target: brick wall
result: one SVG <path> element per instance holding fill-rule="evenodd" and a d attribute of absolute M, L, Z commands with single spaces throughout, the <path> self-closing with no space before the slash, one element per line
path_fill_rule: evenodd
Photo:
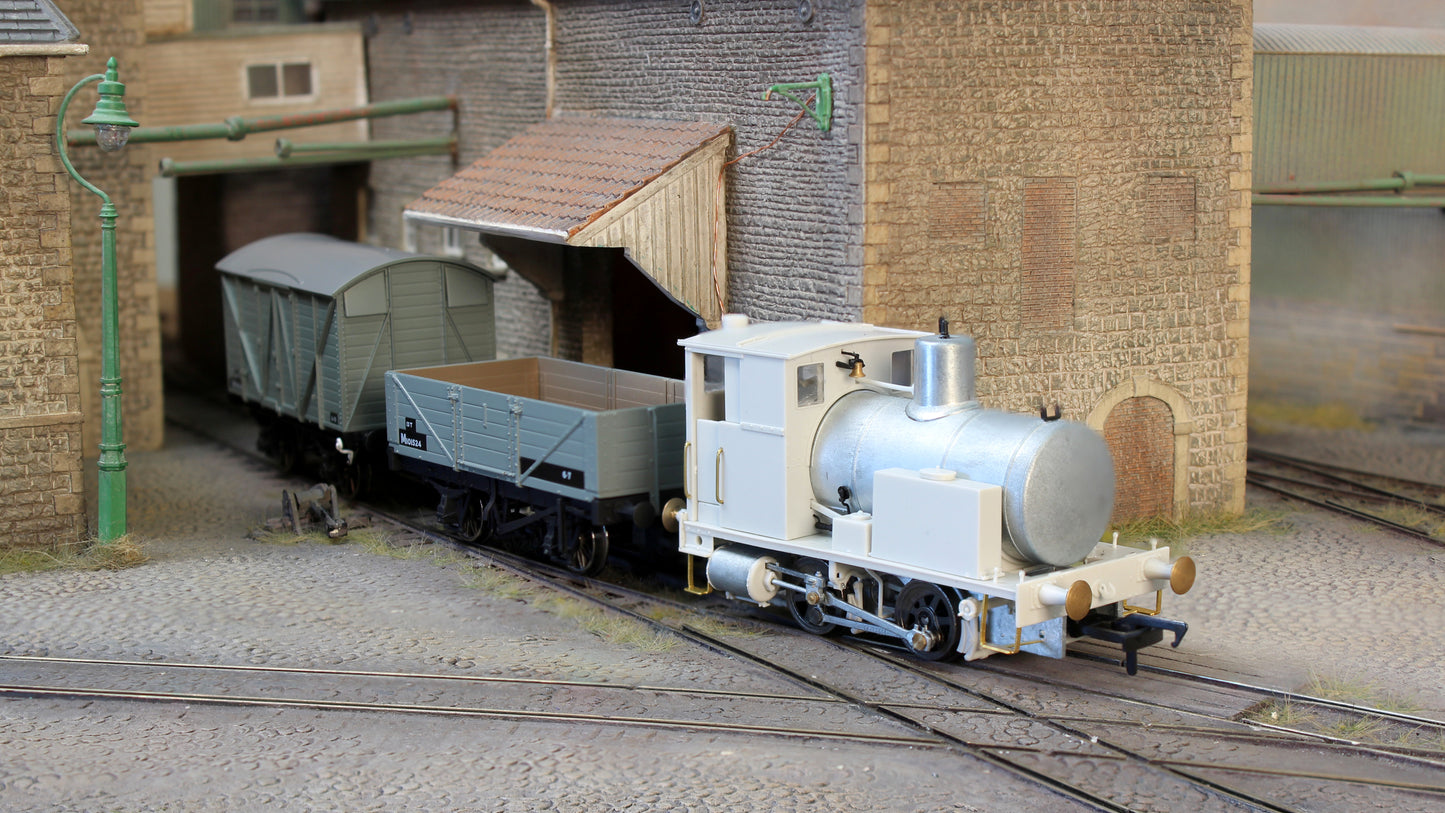
<path fill-rule="evenodd" d="M 1252 74 L 1251 4 L 1246 0 L 1136 0 L 1068 3 L 876 0 L 867 6 L 866 225 L 864 240 L 864 320 L 894 326 L 930 325 L 942 312 L 979 340 L 979 394 L 988 405 L 1021 411 L 1058 401 L 1066 415 L 1080 420 L 1122 383 L 1141 375 L 1179 392 L 1193 414 L 1187 469 L 1189 507 L 1242 509 L 1247 382 Z M 981 229 L 940 236 L 932 201 L 939 190 L 966 188 L 981 185 L 984 210 Z M 1072 204 L 1055 194 L 1063 184 L 1073 184 Z"/>
<path fill-rule="evenodd" d="M 164 424 L 151 188 L 158 158 L 152 145 L 130 145 L 118 154 L 105 154 L 91 146 L 70 150 L 78 172 L 109 194 L 118 209 L 117 244 L 119 340 L 124 438 L 128 452 L 158 448 L 163 441 Z M 90 46 L 89 56 L 70 58 L 65 66 L 65 89 L 86 75 L 103 72 L 107 58 L 118 59 L 120 79 L 126 86 L 126 106 L 132 117 L 145 126 L 147 86 L 142 52 L 144 25 L 140 0 L 69 0 L 63 10 L 81 32 L 81 41 Z M 72 209 L 74 277 L 79 331 L 81 393 L 85 417 L 83 447 L 85 455 L 96 455 L 100 437 L 100 248 L 99 199 L 67 178 Z M 67 129 L 89 129 L 80 121 L 92 112 L 97 96 L 93 85 L 78 92 L 70 107 Z"/>
<path fill-rule="evenodd" d="M 1104 436 L 1116 464 L 1116 492 L 1112 524 L 1136 518 L 1170 514 L 1172 509 L 1174 478 L 1174 449 L 1173 416 L 1167 404 L 1153 397 L 1135 397 L 1124 400 L 1113 409 L 1104 424 Z"/>
<path fill-rule="evenodd" d="M 79 542 L 85 529 L 80 450 L 80 418 L 75 291 L 72 285 L 68 180 L 53 147 L 54 113 L 64 92 L 65 56 L 0 56 L 0 548 L 52 546 Z"/>

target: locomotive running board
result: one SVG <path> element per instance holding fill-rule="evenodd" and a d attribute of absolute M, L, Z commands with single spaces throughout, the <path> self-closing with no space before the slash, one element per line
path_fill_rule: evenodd
<path fill-rule="evenodd" d="M 1098 613 L 1092 613 L 1079 622 L 1079 631 L 1082 637 L 1089 637 L 1108 642 L 1121 644 L 1124 652 L 1123 664 L 1130 676 L 1137 674 L 1138 667 L 1137 656 L 1138 650 L 1162 641 L 1164 631 L 1174 632 L 1172 647 L 1178 647 L 1188 629 L 1187 623 L 1139 613 L 1133 613 L 1120 617 Z"/>

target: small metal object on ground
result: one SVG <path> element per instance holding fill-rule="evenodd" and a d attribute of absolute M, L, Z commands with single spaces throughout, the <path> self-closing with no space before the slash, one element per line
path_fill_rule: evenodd
<path fill-rule="evenodd" d="M 347 521 L 340 516 L 337 492 L 330 484 L 320 483 L 303 492 L 292 493 L 288 490 L 282 491 L 282 512 L 284 525 L 298 535 L 302 534 L 304 529 L 316 524 L 324 524 L 327 536 L 334 539 L 345 536 L 348 531 Z"/>

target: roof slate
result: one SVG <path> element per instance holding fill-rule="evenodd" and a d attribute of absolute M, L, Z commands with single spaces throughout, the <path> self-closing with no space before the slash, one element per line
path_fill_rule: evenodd
<path fill-rule="evenodd" d="M 9 45 L 39 43 L 61 43 L 70 42 L 78 38 L 80 32 L 50 0 L 0 0 L 0 44 Z"/>
<path fill-rule="evenodd" d="M 728 132 L 729 126 L 715 123 L 568 117 L 551 119 L 531 127 L 450 178 L 433 187 L 406 208 L 410 213 L 503 232 L 541 234 L 567 239 L 713 139 Z"/>

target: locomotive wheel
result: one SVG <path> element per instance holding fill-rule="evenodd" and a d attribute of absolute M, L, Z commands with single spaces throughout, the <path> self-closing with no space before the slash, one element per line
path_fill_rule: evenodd
<path fill-rule="evenodd" d="M 573 549 L 566 555 L 565 566 L 573 572 L 589 576 L 597 575 L 605 567 L 609 549 L 609 534 L 604 526 L 592 526 L 584 522 L 579 522 L 573 528 Z"/>
<path fill-rule="evenodd" d="M 825 636 L 837 632 L 840 628 L 835 624 L 826 620 L 827 616 L 822 606 L 809 604 L 804 594 L 788 591 L 787 606 L 796 624 L 805 631 L 816 635 Z M 800 559 L 794 563 L 793 569 L 806 574 L 823 576 L 827 573 L 826 563 L 816 559 Z"/>
<path fill-rule="evenodd" d="M 925 660 L 942 661 L 956 655 L 962 629 L 956 601 L 939 586 L 918 580 L 914 580 L 905 585 L 899 594 L 895 606 L 894 621 L 906 629 L 918 628 L 931 632 L 935 640 L 933 645 L 926 650 L 914 650 L 915 655 Z"/>

